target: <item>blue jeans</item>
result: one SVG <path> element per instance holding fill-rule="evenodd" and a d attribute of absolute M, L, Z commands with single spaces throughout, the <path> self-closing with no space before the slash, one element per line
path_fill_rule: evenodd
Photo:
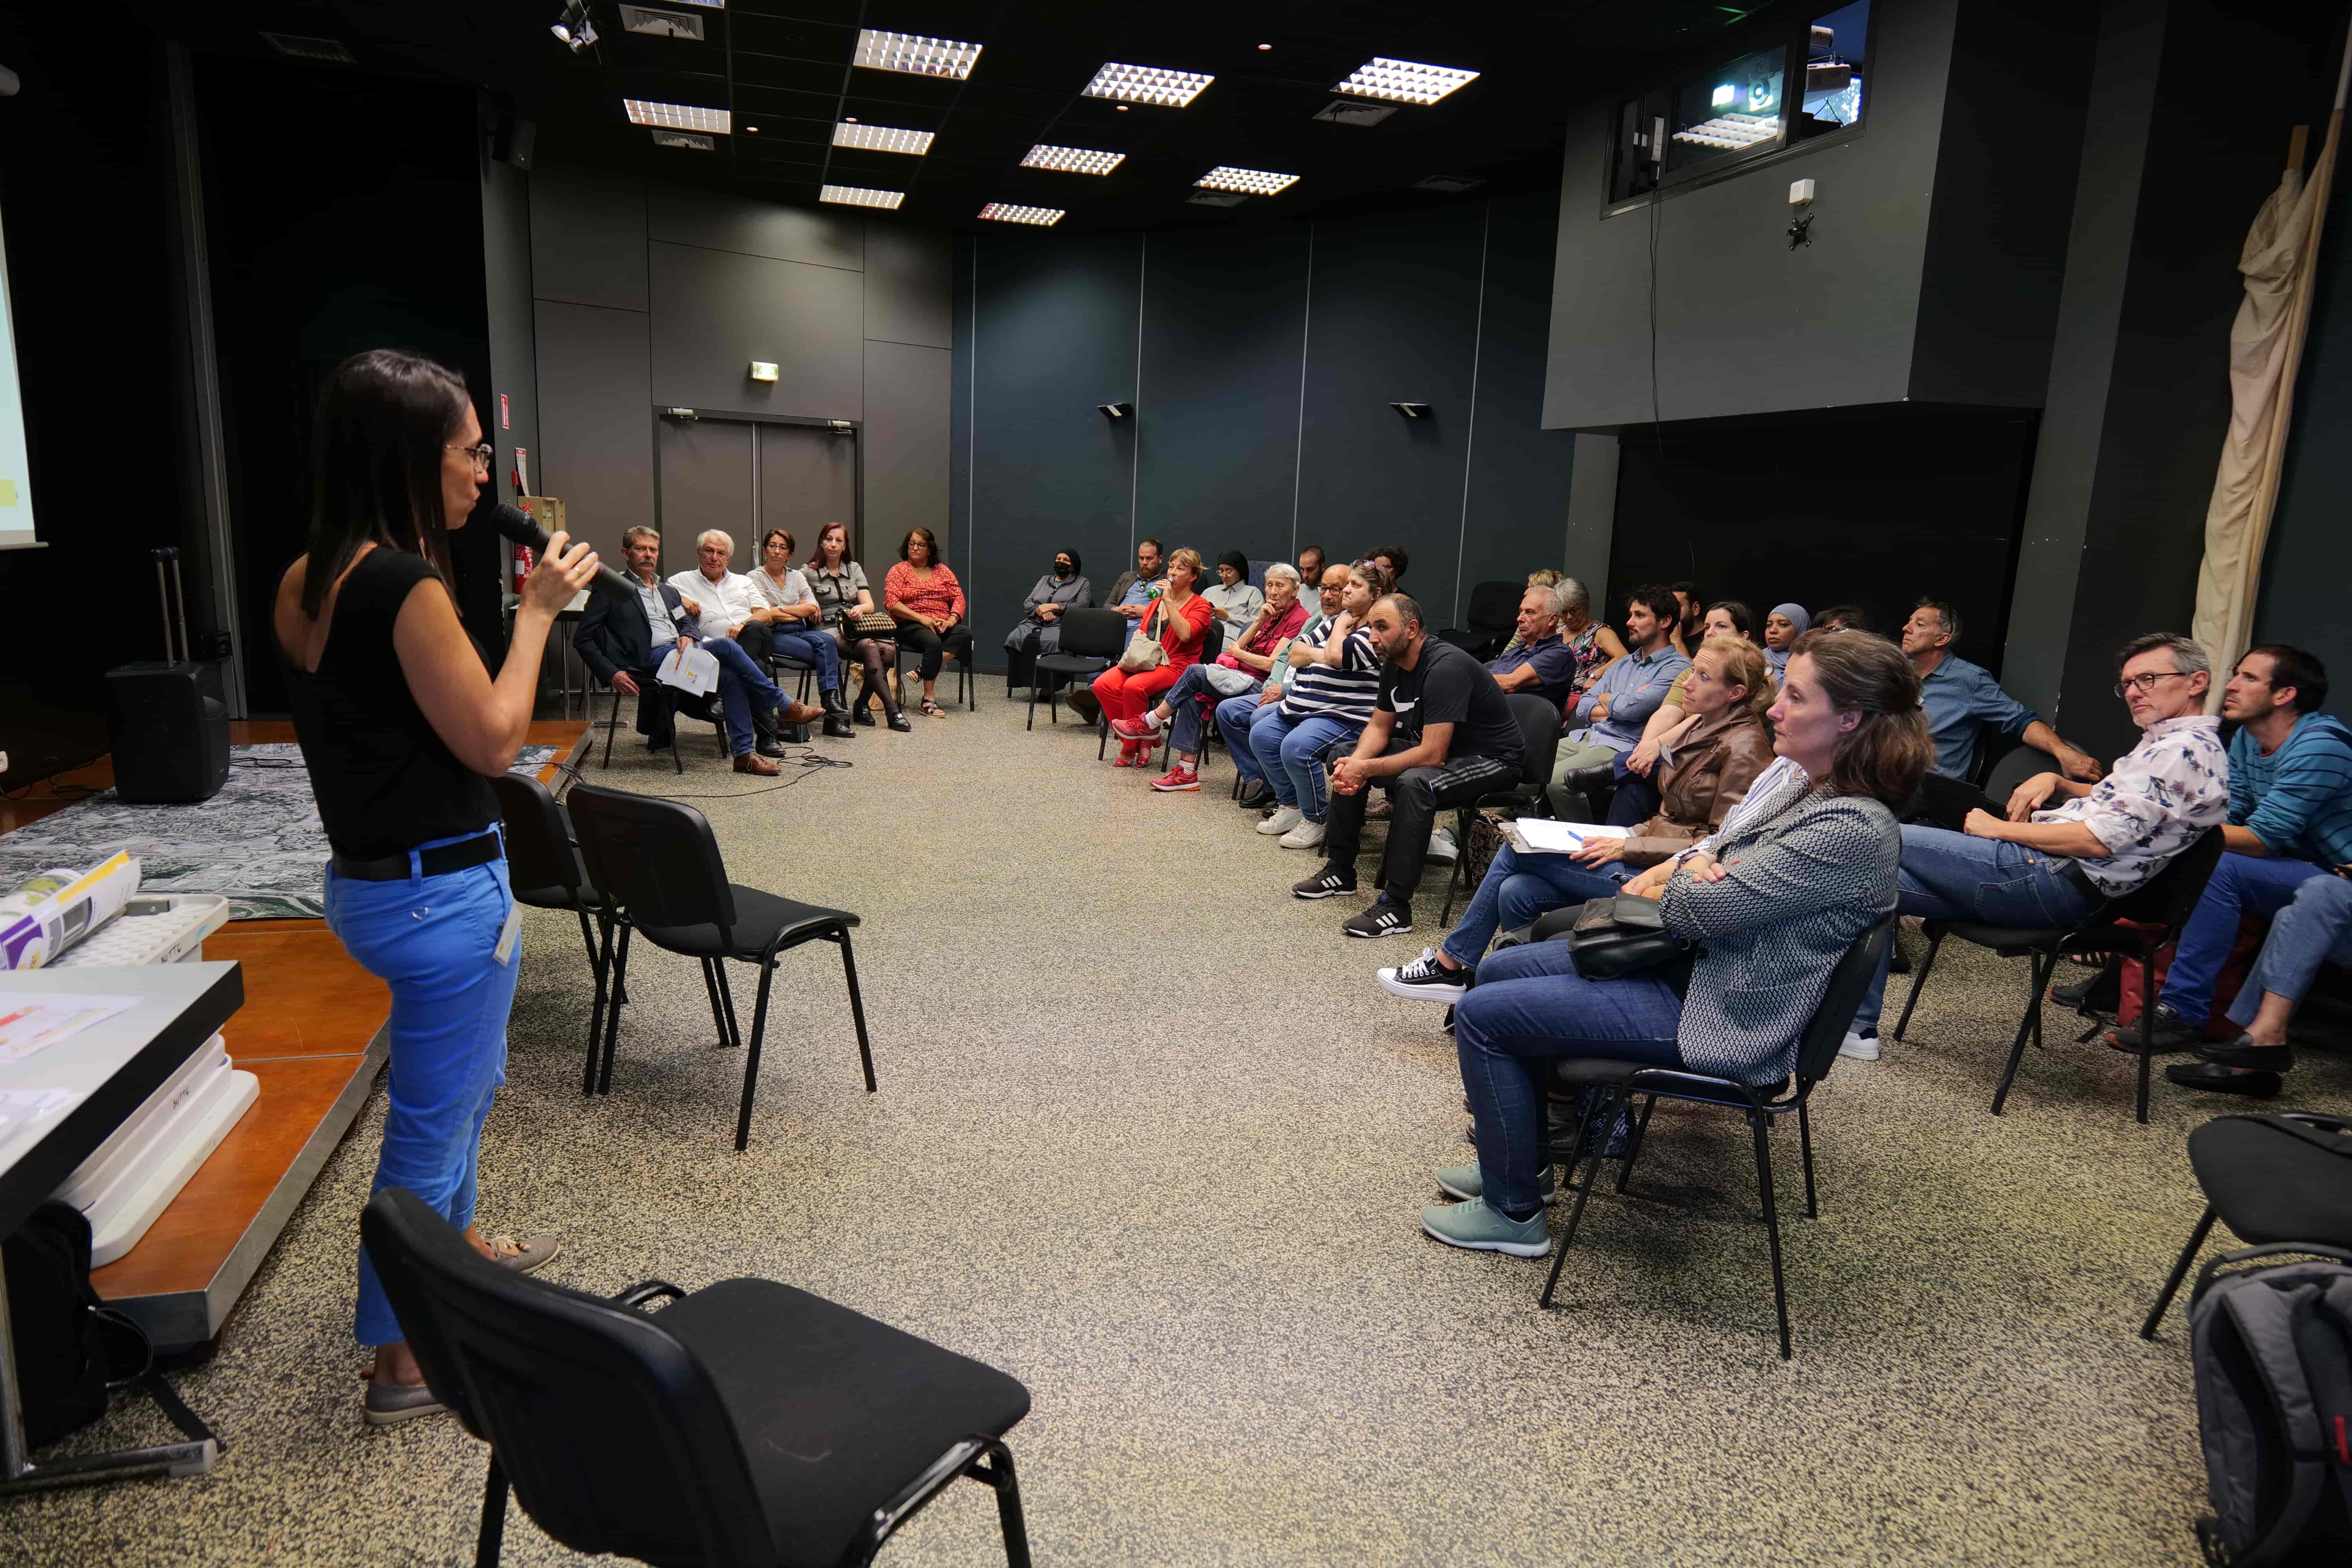
<path fill-rule="evenodd" d="M 381 882 L 343 879 L 329 868 L 325 882 L 325 920 L 355 962 L 390 987 L 389 1067 L 383 1141 L 371 1191 L 404 1187 L 459 1228 L 472 1224 L 480 1132 L 496 1090 L 505 1081 L 508 1021 L 515 989 L 520 939 L 502 963 L 494 953 L 511 903 L 507 862 L 502 859 L 444 875 Z M 359 1265 L 356 1337 L 364 1345 L 378 1346 L 406 1339 L 363 1251 Z"/>
<path fill-rule="evenodd" d="M 1264 781 L 1265 775 L 1252 746 L 1253 725 L 1260 714 L 1274 712 L 1280 704 L 1261 705 L 1255 693 L 1223 699 L 1213 707 L 1213 721 L 1245 787 L 1249 783 Z"/>
<path fill-rule="evenodd" d="M 1328 761 L 1334 747 L 1343 742 L 1352 745 L 1363 727 L 1326 716 L 1311 716 L 1294 722 L 1282 715 L 1279 704 L 1270 705 L 1253 724 L 1249 740 L 1260 772 L 1268 781 L 1280 805 L 1298 807 L 1307 821 L 1323 822 L 1328 811 Z"/>
<path fill-rule="evenodd" d="M 1538 1178 L 1545 1163 L 1544 1099 L 1538 1064 L 1546 1058 L 1603 1057 L 1679 1069 L 1684 1065 L 1676 1040 L 1682 1003 L 1665 982 L 1636 975 L 1599 983 L 1578 976 L 1565 941 L 1513 947 L 1488 956 L 1478 967 L 1476 984 L 1455 1004 L 1455 1034 L 1462 1078 L 1472 1106 L 1485 1198 L 1490 1206 L 1525 1211 L 1539 1206 Z"/>
<path fill-rule="evenodd" d="M 719 665 L 719 692 L 727 724 L 730 754 L 740 757 L 752 750 L 756 737 L 753 722 L 754 711 L 762 713 L 786 706 L 787 700 L 761 667 L 733 637 L 717 637 L 701 639 L 699 646 L 718 658 Z"/>
<path fill-rule="evenodd" d="M 2242 913 L 2270 917 L 2294 900 L 2298 888 L 2308 879 L 2326 874 L 2313 862 L 2224 853 L 2219 859 L 2191 916 L 2181 930 L 2174 960 L 2168 971 L 2160 1000 L 2192 1026 L 2201 1025 L 2210 1014 L 2218 973 L 2236 939 Z"/>
<path fill-rule="evenodd" d="M 1214 698 L 1214 689 L 1209 686 L 1205 673 L 1209 666 L 1197 663 L 1184 669 L 1174 685 L 1159 700 L 1170 708 L 1171 715 L 1171 740 L 1174 750 L 1184 756 L 1197 758 L 1202 751 L 1202 721 L 1199 700 L 1204 695 Z M 1226 699 L 1223 701 L 1255 702 L 1255 691 L 1239 698 Z M 1221 714 L 1223 703 L 1217 704 Z"/>
<path fill-rule="evenodd" d="M 1442 944 L 1442 951 L 1461 964 L 1475 967 L 1498 930 L 1520 927 L 1554 910 L 1621 892 L 1625 870 L 1621 861 L 1605 871 L 1580 865 L 1564 854 L 1521 855 L 1507 843 L 1496 854 L 1461 921 Z"/>
<path fill-rule="evenodd" d="M 792 658 L 815 666 L 818 688 L 821 692 L 832 692 L 839 689 L 842 684 L 838 647 L 832 633 L 822 631 L 782 630 L 781 622 L 771 626 L 771 648 L 773 653 Z"/>
<path fill-rule="evenodd" d="M 2100 902 L 2062 873 L 2071 861 L 2006 841 L 1975 837 L 1946 829 L 1907 824 L 1903 826 L 1897 911 L 1933 920 L 1961 920 L 2017 928 L 2062 928 L 2077 923 Z M 1855 1033 L 1874 1030 L 1881 1015 L 1893 947 L 1889 943 L 1852 1027 Z"/>
<path fill-rule="evenodd" d="M 2276 913 L 2248 980 L 2226 1013 L 2242 1029 L 2252 1024 L 2265 993 L 2274 994 L 2299 1005 L 2322 962 L 2352 965 L 2352 880 L 2324 873 L 2302 881 L 2289 902 Z M 2239 858 L 2225 854 L 2224 861 Z"/>

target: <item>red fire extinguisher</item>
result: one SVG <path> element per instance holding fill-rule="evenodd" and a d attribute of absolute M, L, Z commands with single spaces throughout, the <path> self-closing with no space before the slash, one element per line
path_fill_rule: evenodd
<path fill-rule="evenodd" d="M 534 567 L 534 553 L 530 546 L 517 544 L 514 552 L 513 579 L 513 591 L 519 595 L 523 592 L 525 583 Z"/>

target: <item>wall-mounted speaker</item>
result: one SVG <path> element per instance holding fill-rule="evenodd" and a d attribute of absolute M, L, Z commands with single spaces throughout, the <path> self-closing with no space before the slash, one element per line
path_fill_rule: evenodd
<path fill-rule="evenodd" d="M 493 158 L 526 173 L 530 169 L 536 133 L 536 122 L 502 111 L 497 115 L 493 130 L 491 153 Z"/>

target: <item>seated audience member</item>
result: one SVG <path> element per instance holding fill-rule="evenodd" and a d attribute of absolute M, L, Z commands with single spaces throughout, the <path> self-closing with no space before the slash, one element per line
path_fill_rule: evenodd
<path fill-rule="evenodd" d="M 860 687 L 852 709 L 856 723 L 872 726 L 872 704 L 879 700 L 892 731 L 909 732 L 913 727 L 901 711 L 890 676 L 898 657 L 898 644 L 891 638 L 857 630 L 855 618 L 877 614 L 866 573 L 848 554 L 845 526 L 830 521 L 821 528 L 803 575 L 823 613 L 823 624 L 832 626 L 839 652 L 855 658 L 860 665 Z"/>
<path fill-rule="evenodd" d="M 1296 632 L 1274 644 L 1262 683 L 1255 690 L 1220 700 L 1213 708 L 1211 721 L 1234 759 L 1241 782 L 1234 804 L 1269 817 L 1278 809 L 1273 792 L 1249 745 L 1249 733 L 1259 710 L 1280 704 L 1296 672 L 1288 658 L 1289 649 L 1301 638 L 1325 626 L 1328 617 L 1308 606 L 1323 602 L 1316 584 L 1301 584 L 1297 603 L 1304 616 Z M 1346 578 L 1345 567 L 1327 569 L 1327 576 L 1340 585 L 1332 589 L 1329 603 L 1338 611 Z M 1256 668 L 1255 655 L 1244 662 L 1246 668 Z M 1271 593 L 1274 574 L 1270 568 L 1267 585 Z"/>
<path fill-rule="evenodd" d="M 1705 597 L 1696 583 L 1685 580 L 1672 584 L 1670 587 L 1676 602 L 1676 614 L 1670 629 L 1670 644 L 1685 660 L 1704 637 Z"/>
<path fill-rule="evenodd" d="M 2007 927 L 2048 928 L 2074 925 L 2104 903 L 2140 887 L 2226 816 L 2230 795 L 2229 762 L 2219 739 L 2219 720 L 2201 713 L 2210 664 L 2200 645 L 2184 637 L 2153 633 L 2127 643 L 2118 658 L 2121 695 L 2143 738 L 2095 785 L 2045 772 L 2030 777 L 2011 795 L 2005 818 L 1980 808 L 1969 812 L 1964 832 L 1912 824 L 1904 826 L 1899 908 L 1904 914 Z M 1874 1059 L 1887 966 L 1882 963 L 1843 1050 L 1862 1059 Z M 1933 704 L 1922 704 L 1932 726 Z"/>
<path fill-rule="evenodd" d="M 1116 722 L 1111 727 L 1124 740 L 1155 741 L 1172 720 L 1174 730 L 1171 741 L 1177 757 L 1170 772 L 1151 784 L 1160 792 L 1196 792 L 1202 723 L 1201 700 L 1204 695 L 1253 703 L 1272 666 L 1274 650 L 1297 634 L 1307 618 L 1297 600 L 1298 581 L 1294 568 L 1278 563 L 1267 570 L 1265 602 L 1213 664 L 1202 662 L 1188 666 L 1158 704 L 1133 724 Z"/>
<path fill-rule="evenodd" d="M 935 535 L 929 529 L 919 526 L 909 531 L 899 546 L 900 561 L 885 574 L 884 609 L 898 625 L 898 640 L 919 656 L 919 675 L 923 686 L 922 710 L 927 717 L 940 718 L 942 711 L 936 700 L 936 683 L 947 646 L 961 637 L 965 645 L 960 658 L 971 658 L 970 635 L 963 624 L 968 606 L 955 574 L 939 555 Z"/>
<path fill-rule="evenodd" d="M 1391 545 L 1379 547 L 1368 552 L 1365 558 L 1387 572 L 1392 585 L 1401 583 L 1409 564 L 1409 555 L 1402 547 Z"/>
<path fill-rule="evenodd" d="M 1558 588 L 1563 574 L 1554 569 L 1543 568 L 1528 573 L 1525 585 L 1528 590 L 1540 587 Z M 1512 652 L 1524 645 L 1526 639 L 1516 627 L 1498 654 Z M 1559 636 L 1557 626 L 1553 635 Z"/>
<path fill-rule="evenodd" d="M 1743 602 L 1725 600 L 1709 605 L 1702 616 L 1701 640 L 1719 635 L 1738 637 L 1753 645 L 1759 645 L 1759 637 L 1752 611 Z"/>
<path fill-rule="evenodd" d="M 1737 638 L 1711 637 L 1702 643 L 1687 690 L 1689 715 L 1668 741 L 1660 777 L 1663 808 L 1650 820 L 1628 820 L 1625 838 L 1594 836 L 1576 853 L 1520 855 L 1507 844 L 1498 851 L 1461 922 L 1441 946 L 1410 965 L 1379 971 L 1380 983 L 1396 995 L 1458 997 L 1497 930 L 1524 927 L 1549 910 L 1618 893 L 1630 875 L 1681 853 L 1722 826 L 1773 759 L 1773 740 L 1764 717 L 1775 696 L 1759 651 Z"/>
<path fill-rule="evenodd" d="M 1548 795 L 1555 815 L 1575 820 L 1588 812 L 1580 792 L 1570 790 L 1565 781 L 1574 770 L 1608 763 L 1621 778 L 1625 772 L 1624 759 L 1641 741 L 1644 726 L 1690 662 L 1670 645 L 1678 603 L 1671 590 L 1645 585 L 1632 594 L 1625 625 L 1629 654 L 1612 662 L 1600 679 L 1574 701 L 1566 717 L 1572 727 L 1562 739 Z"/>
<path fill-rule="evenodd" d="M 1892 646 L 1877 639 L 1813 636 L 1800 641 L 1771 712 L 1777 752 L 1798 768 L 1767 796 L 1753 795 L 1714 847 L 1651 868 L 1622 890 L 1658 899 L 1666 928 L 1699 945 L 1683 987 L 1657 970 L 1597 982 L 1578 975 L 1565 941 L 1525 944 L 1487 956 L 1454 1007 L 1457 1052 L 1475 1121 L 1477 1163 L 1440 1170 L 1437 1184 L 1458 1203 L 1423 1209 L 1423 1229 L 1447 1245 L 1533 1258 L 1550 1251 L 1542 1209 L 1551 1180 L 1544 1120 L 1546 1058 L 1597 1057 L 1724 1076 L 1752 1086 L 1775 1086 L 1791 1074 L 1801 1039 L 1835 967 L 1854 942 L 1895 907 L 1900 840 L 1897 822 L 1932 754 L 1918 706 L 1917 677 Z"/>
<path fill-rule="evenodd" d="M 1791 603 L 1784 603 L 1774 606 L 1767 616 L 1764 627 L 1765 658 L 1776 682 L 1783 672 L 1794 640 L 1811 627 L 1811 618 L 1803 606 Z"/>
<path fill-rule="evenodd" d="M 1369 785 L 1385 779 L 1393 804 L 1378 896 L 1371 906 L 1341 924 L 1347 935 L 1370 938 L 1408 933 L 1412 929 L 1412 899 L 1425 863 L 1438 812 L 1516 784 L 1521 775 L 1522 731 L 1495 679 L 1472 655 L 1424 631 L 1420 608 L 1410 597 L 1391 592 L 1373 604 L 1367 624 L 1383 660 L 1371 716 L 1353 752 L 1333 764 L 1325 867 L 1292 888 L 1299 899 L 1322 899 L 1353 892 Z"/>
<path fill-rule="evenodd" d="M 1057 551 L 1050 571 L 1039 578 L 1024 600 L 1024 616 L 1005 638 L 1003 647 L 1009 654 L 1032 658 L 1058 651 L 1061 616 L 1068 609 L 1093 607 L 1091 582 L 1082 574 L 1080 553 L 1072 548 Z"/>
<path fill-rule="evenodd" d="M 1659 809 L 1659 791 L 1654 777 L 1664 736 L 1683 727 L 1686 715 L 1684 698 L 1694 671 L 1686 668 L 1675 679 L 1663 702 L 1645 722 L 1641 740 L 1625 758 L 1608 820 L 1618 825 L 1641 821 Z M 1749 610 L 1738 601 L 1723 601 L 1708 606 L 1703 620 L 1705 640 L 1725 637 L 1756 646 Z M 1769 706 L 1774 679 L 1768 665 L 1763 700 Z"/>
<path fill-rule="evenodd" d="M 1561 601 L 1556 588 L 1530 585 L 1520 601 L 1514 640 L 1486 666 L 1505 693 L 1524 692 L 1539 697 L 1557 708 L 1565 703 L 1576 672 L 1576 658 L 1558 636 Z"/>
<path fill-rule="evenodd" d="M 1105 607 L 1111 608 L 1131 620 L 1139 622 L 1151 610 L 1155 589 L 1163 584 L 1164 552 L 1160 541 L 1146 538 L 1137 545 L 1136 567 L 1116 577 L 1102 602 Z M 1072 710 L 1092 723 L 1100 716 L 1090 686 L 1074 686 L 1066 695 Z"/>
<path fill-rule="evenodd" d="M 2315 910 L 2341 900 L 2344 883 L 2328 871 L 2352 862 L 2352 731 L 2319 709 L 2329 689 L 2325 667 L 2311 654 L 2284 644 L 2255 647 L 2242 658 L 2226 686 L 2221 717 L 2240 726 L 2228 746 L 2229 804 L 2223 829 L 2226 847 L 2179 939 L 2149 1026 L 2153 1047 L 2164 1051 L 2200 1048 L 2206 1061 L 2168 1068 L 2168 1077 L 2189 1087 L 2268 1096 L 2278 1089 L 2278 1072 L 2292 1064 L 2283 1028 L 2315 970 L 2344 933 Z M 2228 1015 L 2245 1033 L 2208 1053 L 2201 1030 L 2212 1009 L 2216 981 L 2245 916 L 2275 917 L 2257 968 Z M 2310 888 L 2314 903 L 2282 932 L 2283 912 Z M 2137 1025 L 2116 1029 L 2110 1042 L 2136 1050 L 2140 1032 Z M 2264 1007 L 2275 1014 L 2275 1026 L 2251 1029 Z M 2263 978 L 2271 969 L 2301 978 L 2283 983 Z"/>
<path fill-rule="evenodd" d="M 1814 616 L 1813 624 L 1816 628 L 1831 631 L 1873 633 L 1875 626 L 1867 614 L 1857 605 L 1839 605 L 1828 607 Z"/>
<path fill-rule="evenodd" d="M 2294 1066 L 2286 1029 L 2323 963 L 2352 966 L 2352 866 L 2337 865 L 2331 874 L 2306 879 L 2297 887 L 2291 900 L 2275 913 L 2247 981 L 2225 1014 L 2242 1031 L 2224 1043 L 2197 1045 L 2200 1062 L 2168 1067 L 2169 1080 L 2193 1089 L 2267 1098 L 2278 1091 L 2281 1076 Z"/>
<path fill-rule="evenodd" d="M 1580 699 L 1591 689 L 1609 666 L 1625 656 L 1627 648 L 1616 633 L 1591 615 L 1588 590 L 1580 580 L 1563 575 L 1557 584 L 1562 602 L 1561 638 L 1576 659 L 1577 670 L 1570 693 Z"/>
<path fill-rule="evenodd" d="M 1959 636 L 1960 620 L 1948 605 L 1924 599 L 1901 629 L 1900 645 L 1922 677 L 1924 706 L 1937 750 L 1937 774 L 1966 782 L 1975 766 L 1980 725 L 1989 723 L 2053 757 L 2066 778 L 2080 783 L 2095 783 L 2101 773 L 2096 761 L 2068 743 L 2031 710 L 2007 694 L 1986 670 L 1948 651 Z"/>
<path fill-rule="evenodd" d="M 1244 784 L 1244 801 L 1251 800 L 1255 785 L 1265 786 L 1276 808 L 1256 828 L 1286 847 L 1310 848 L 1322 843 L 1328 813 L 1328 757 L 1338 748 L 1350 747 L 1369 719 L 1379 677 L 1379 655 L 1363 621 L 1387 581 L 1385 573 L 1366 562 L 1351 566 L 1334 563 L 1326 569 L 1319 599 L 1328 612 L 1309 620 L 1282 655 L 1282 680 L 1271 679 L 1255 698 L 1235 698 L 1219 705 L 1215 717 Z"/>
<path fill-rule="evenodd" d="M 1310 544 L 1300 550 L 1296 569 L 1302 585 L 1298 601 L 1306 607 L 1309 619 L 1324 615 L 1320 603 L 1318 586 L 1327 569 L 1327 556 L 1321 546 Z"/>
<path fill-rule="evenodd" d="M 697 539 L 698 570 L 675 574 L 668 581 L 685 595 L 696 597 L 701 608 L 695 633 L 699 640 L 725 639 L 736 642 L 755 666 L 765 671 L 771 651 L 770 623 L 777 617 L 749 576 L 730 570 L 734 542 L 723 530 L 705 530 Z M 776 732 L 768 711 L 754 703 L 751 713 L 760 753 L 775 756 Z"/>
<path fill-rule="evenodd" d="M 814 665 L 824 714 L 824 733 L 835 739 L 854 736 L 843 691 L 839 651 L 832 633 L 823 627 L 821 609 L 803 574 L 791 563 L 797 544 L 788 530 L 770 529 L 761 539 L 762 564 L 748 576 L 769 611 L 768 636 L 771 652 Z"/>
<path fill-rule="evenodd" d="M 1265 598 L 1261 590 L 1248 583 L 1249 559 L 1240 551 L 1228 551 L 1219 555 L 1215 567 L 1215 581 L 1202 589 L 1202 595 L 1212 605 L 1213 620 L 1222 627 L 1223 641 L 1230 646 L 1253 621 Z"/>
<path fill-rule="evenodd" d="M 1116 732 L 1131 737 L 1139 732 L 1139 721 L 1156 698 L 1174 686 L 1187 668 L 1200 663 L 1213 611 L 1205 597 L 1195 590 L 1203 566 L 1197 552 L 1185 547 L 1168 558 L 1165 593 L 1155 601 L 1152 613 L 1139 623 L 1139 636 L 1155 637 L 1167 656 L 1160 664 L 1131 673 L 1115 665 L 1095 679 L 1091 689 L 1102 713 Z M 1139 738 L 1125 738 L 1113 765 L 1142 767 L 1150 759 L 1150 744 Z"/>
<path fill-rule="evenodd" d="M 782 752 L 774 737 L 779 721 L 798 723 L 822 717 L 822 710 L 807 704 L 790 703 L 735 639 L 721 636 L 703 639 L 696 630 L 707 607 L 678 586 L 676 577 L 665 583 L 656 577 L 661 537 L 656 531 L 639 525 L 624 533 L 624 562 L 638 590 L 635 603 L 605 594 L 591 594 L 573 643 L 589 669 L 620 693 L 639 696 L 673 649 L 702 645 L 720 664 L 718 694 L 726 719 L 730 748 L 737 772 L 772 775 L 780 770 L 766 757 Z M 671 741 L 669 704 L 639 702 L 638 728 L 652 746 L 667 746 Z M 765 735 L 755 720 L 766 714 Z"/>

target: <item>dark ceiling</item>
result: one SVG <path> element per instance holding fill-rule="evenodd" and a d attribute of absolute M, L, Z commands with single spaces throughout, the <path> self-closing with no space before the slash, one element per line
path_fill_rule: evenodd
<path fill-rule="evenodd" d="M 670 0 L 641 3 L 700 18 L 708 37 L 700 43 L 625 32 L 618 0 L 588 0 L 599 44 L 575 56 L 549 34 L 564 0 L 282 0 L 246 5 L 131 0 L 130 8 L 160 32 L 206 50 L 269 56 L 263 31 L 340 41 L 355 63 L 310 68 L 378 71 L 476 83 L 539 127 L 534 156 L 814 203 L 824 184 L 905 191 L 905 216 L 965 229 L 989 201 L 1066 208 L 1063 231 L 1222 226 L 1269 216 L 1331 217 L 1554 187 L 1558 184 L 1567 110 L 1593 93 L 1636 82 L 1661 61 L 1762 9 L 1687 0 L 1597 0 L 1556 6 L 1216 0 L 1079 5 L 1016 0 L 729 0 L 722 10 Z M 1316 121 L 1340 80 L 1374 55 L 1476 70 L 1480 77 L 1430 108 L 1400 106 L 1380 124 L 1362 128 Z M 861 26 L 978 42 L 983 52 L 963 82 L 850 66 Z M 1217 79 L 1188 108 L 1120 107 L 1081 93 L 1107 60 L 1207 73 Z M 734 130 L 711 153 L 662 148 L 624 115 L 624 97 L 731 110 Z M 1190 204 L 1195 179 L 1218 163 L 1300 175 L 1288 192 L 1223 208 Z M 935 132 L 926 156 L 833 147 L 835 124 L 852 116 L 862 123 Z M 1022 156 L 1039 142 L 1126 153 L 1108 177 L 1021 168 Z M 1479 181 L 1466 197 L 1413 188 L 1431 175 Z"/>

